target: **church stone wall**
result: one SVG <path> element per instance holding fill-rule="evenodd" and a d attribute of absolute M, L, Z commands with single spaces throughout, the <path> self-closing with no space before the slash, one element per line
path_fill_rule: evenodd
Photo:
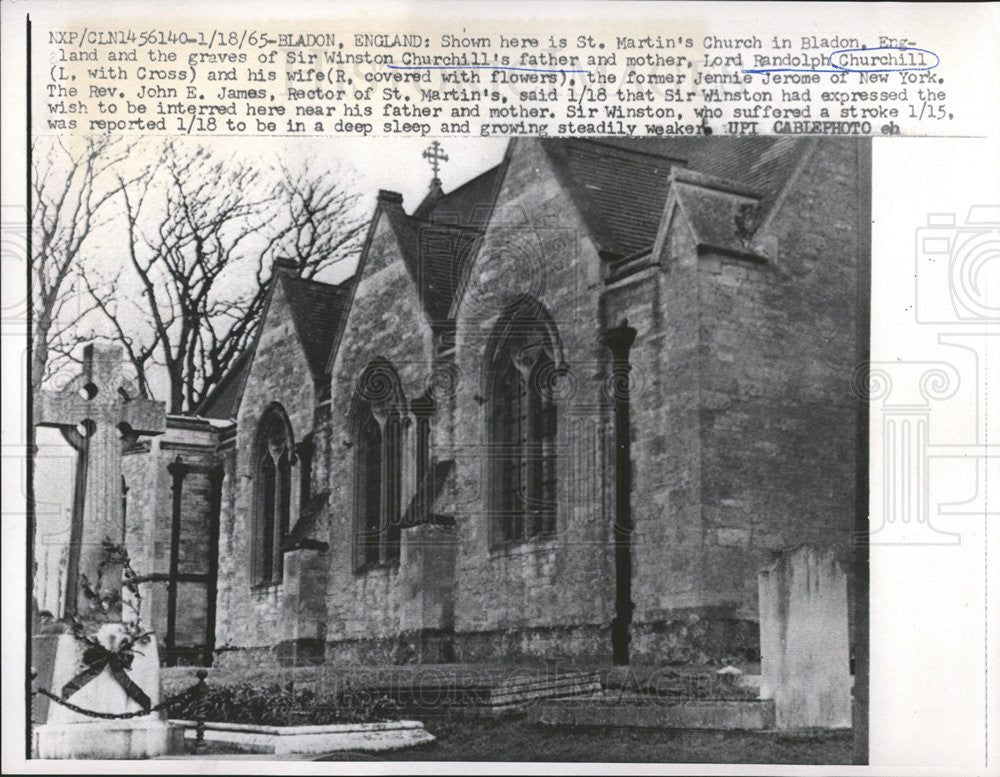
<path fill-rule="evenodd" d="M 778 254 L 766 263 L 692 250 L 680 224 L 656 286 L 638 281 L 609 292 L 609 309 L 621 310 L 638 330 L 633 356 L 635 384 L 632 406 L 633 462 L 633 600 L 637 603 L 632 633 L 632 656 L 638 660 L 698 662 L 730 658 L 754 659 L 758 649 L 756 575 L 777 550 L 810 541 L 846 554 L 853 515 L 855 400 L 849 388 L 853 365 L 857 217 L 861 202 L 855 143 L 821 144 L 758 239 L 777 239 Z"/>
<path fill-rule="evenodd" d="M 860 188 L 867 171 L 858 169 L 859 143 L 854 141 L 820 141 L 793 183 L 783 206 L 763 231 L 777 242 L 777 260 L 761 266 L 710 255 L 699 262 L 702 318 L 700 341 L 702 469 L 707 575 L 703 582 L 706 598 L 738 602 L 740 616 L 757 620 L 757 572 L 780 550 L 807 543 L 835 550 L 847 562 L 854 515 L 856 397 L 850 388 L 855 358 L 855 324 L 859 210 L 866 200 Z"/>
<path fill-rule="evenodd" d="M 232 577 L 240 561 L 244 567 L 249 565 L 249 556 L 233 560 L 230 550 L 234 544 L 232 536 L 235 529 L 235 517 L 241 482 L 238 474 L 236 440 L 232 439 L 220 446 L 219 457 L 224 473 L 221 491 L 216 640 L 217 650 L 247 645 L 236 640 L 241 636 L 240 623 L 243 613 L 234 605 L 235 599 Z M 216 656 L 215 665 L 224 665 L 228 657 L 223 653 Z"/>
<path fill-rule="evenodd" d="M 254 443 L 260 419 L 271 403 L 278 401 L 288 415 L 296 443 L 313 430 L 315 393 L 313 377 L 295 331 L 291 311 L 280 284 L 275 289 L 239 409 L 235 460 L 226 474 L 229 498 L 224 500 L 220 531 L 219 614 L 217 643 L 244 647 L 269 647 L 292 636 L 283 633 L 281 615 L 282 585 L 255 586 L 251 578 L 251 543 L 253 520 L 253 465 Z M 297 521 L 298 496 L 293 475 L 291 522 Z"/>
<path fill-rule="evenodd" d="M 632 485 L 630 504 L 634 528 L 631 539 L 633 616 L 631 654 L 638 661 L 700 663 L 716 658 L 719 645 L 746 641 L 745 627 L 723 609 L 709 606 L 703 594 L 705 571 L 702 551 L 705 529 L 701 501 L 704 460 L 700 424 L 698 266 L 690 236 L 683 231 L 663 267 L 654 267 L 608 290 L 605 302 L 610 325 L 625 319 L 637 332 L 631 353 L 630 398 Z"/>
<path fill-rule="evenodd" d="M 398 374 L 407 402 L 421 396 L 430 385 L 433 368 L 433 338 L 411 277 L 402 260 L 386 216 L 381 218 L 375 230 L 337 355 L 331 387 L 329 480 L 329 582 L 327 588 L 327 650 L 330 660 L 391 661 L 398 637 L 408 619 L 405 609 L 410 606 L 406 576 L 397 563 L 356 571 L 354 548 L 356 434 L 352 414 L 359 379 L 369 363 L 378 357 L 389 361 Z M 402 504 L 404 510 L 414 494 L 415 433 L 412 423 L 404 425 L 403 444 Z"/>
<path fill-rule="evenodd" d="M 758 657 L 756 575 L 775 551 L 807 542 L 845 553 L 853 514 L 855 405 L 850 386 L 854 355 L 855 282 L 859 209 L 863 207 L 856 142 L 818 143 L 757 237 L 766 248 L 767 263 L 699 250 L 682 217 L 672 227 L 661 263 L 606 287 L 594 244 L 537 140 L 514 140 L 496 209 L 458 309 L 454 363 L 436 356 L 430 327 L 385 215 L 376 226 L 333 370 L 330 408 L 314 409 L 313 383 L 280 294 L 274 301 L 241 407 L 237 453 L 229 454 L 224 488 L 218 642 L 262 649 L 306 632 L 280 615 L 289 605 L 279 587 L 250 591 L 250 459 L 257 420 L 270 402 L 279 400 L 292 418 L 296 439 L 316 429 L 315 491 L 328 487 L 328 553 L 302 558 L 300 585 L 326 585 L 324 630 L 327 662 L 478 661 L 548 658 L 610 659 L 615 587 L 613 548 L 614 490 L 613 405 L 609 393 L 610 353 L 599 343 L 602 330 L 627 322 L 637 330 L 631 358 L 632 565 L 632 659 L 641 662 L 685 664 Z M 502 309 L 524 292 L 541 301 L 556 326 L 569 376 L 558 402 L 558 529 L 555 537 L 505 545 L 491 542 L 488 512 L 487 406 L 482 361 L 490 333 Z M 376 356 L 394 364 L 408 400 L 414 400 L 448 369 L 455 389 L 440 393 L 432 427 L 432 458 L 456 463 L 434 512 L 454 520 L 454 527 L 404 530 L 402 563 L 357 571 L 354 558 L 355 440 L 351 411 L 358 377 Z M 403 505 L 409 502 L 414 486 L 415 433 L 412 423 L 404 436 Z"/>
<path fill-rule="evenodd" d="M 610 412 L 604 392 L 606 355 L 599 343 L 599 259 L 569 196 L 558 183 L 541 146 L 534 140 L 515 141 L 495 212 L 463 298 L 457 322 L 457 362 L 459 377 L 453 429 L 456 465 L 454 507 L 459 535 L 455 591 L 455 655 L 459 661 L 565 656 L 606 657 L 611 649 L 607 630 L 612 617 L 613 573 L 606 505 L 609 498 L 607 472 L 609 456 L 604 435 Z M 500 546 L 491 543 L 487 505 L 487 409 L 482 360 L 487 341 L 501 311 L 522 293 L 529 293 L 542 303 L 556 326 L 570 377 L 558 399 L 557 536 Z"/>
<path fill-rule="evenodd" d="M 777 244 L 778 254 L 766 263 L 698 251 L 682 219 L 674 224 L 658 266 L 609 287 L 604 300 L 604 317 L 609 327 L 625 320 L 638 331 L 631 354 L 632 546 L 634 612 L 631 651 L 634 661 L 700 662 L 730 658 L 754 659 L 758 650 L 756 576 L 777 550 L 810 541 L 846 554 L 853 517 L 855 399 L 849 387 L 853 369 L 858 217 L 862 205 L 856 143 L 819 143 L 771 220 L 756 237 Z"/>

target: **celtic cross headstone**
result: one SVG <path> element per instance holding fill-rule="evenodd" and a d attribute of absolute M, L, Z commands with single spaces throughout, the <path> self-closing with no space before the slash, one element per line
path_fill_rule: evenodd
<path fill-rule="evenodd" d="M 112 345 L 90 344 L 85 347 L 82 373 L 59 392 L 39 391 L 35 396 L 35 424 L 59 428 L 79 453 L 64 611 L 73 624 L 72 634 L 64 629 L 32 636 L 32 662 L 49 703 L 35 730 L 35 752 L 41 758 L 140 758 L 165 754 L 172 747 L 172 730 L 158 706 L 160 699 L 159 655 L 154 635 L 137 633 L 139 624 L 122 624 L 124 533 L 121 498 L 123 451 L 141 435 L 156 435 L 167 431 L 164 403 L 139 397 L 122 374 L 122 348 Z"/>
<path fill-rule="evenodd" d="M 122 350 L 119 346 L 91 343 L 84 348 L 83 371 L 60 392 L 39 391 L 35 399 L 35 425 L 59 428 L 80 455 L 71 530 L 64 615 L 86 616 L 89 607 L 79 582 L 84 578 L 94 587 L 97 583 L 106 540 L 121 546 L 124 540 L 121 510 L 122 450 L 140 435 L 157 435 L 167 430 L 164 403 L 136 396 L 122 374 Z M 100 576 L 105 594 L 121 589 L 121 572 L 105 568 Z"/>

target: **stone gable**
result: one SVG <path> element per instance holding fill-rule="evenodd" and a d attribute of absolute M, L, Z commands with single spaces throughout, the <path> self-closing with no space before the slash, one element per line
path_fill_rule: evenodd
<path fill-rule="evenodd" d="M 331 388 L 332 404 L 329 422 L 330 455 L 329 478 L 330 504 L 330 584 L 327 594 L 327 632 L 342 642 L 350 643 L 365 640 L 390 640 L 402 629 L 402 609 L 416 601 L 418 592 L 408 585 L 396 564 L 356 573 L 354 560 L 355 436 L 352 413 L 358 391 L 358 379 L 373 360 L 385 360 L 396 370 L 407 401 L 425 394 L 432 381 L 434 339 L 412 277 L 404 263 L 397 236 L 384 213 L 373 224 L 369 243 L 363 258 L 356 289 L 333 366 Z M 413 496 L 412 434 L 406 432 L 402 500 L 405 506 Z"/>
<path fill-rule="evenodd" d="M 264 412 L 275 402 L 287 413 L 296 443 L 313 431 L 316 389 L 309 366 L 296 332 L 287 298 L 280 283 L 275 283 L 237 415 L 235 452 L 227 479 L 232 490 L 228 507 L 223 516 L 220 541 L 219 642 L 248 646 L 270 646 L 288 638 L 281 630 L 282 585 L 254 588 L 250 576 L 253 499 L 253 454 L 258 425 Z M 293 523 L 298 513 L 298 498 L 293 489 L 291 514 Z"/>

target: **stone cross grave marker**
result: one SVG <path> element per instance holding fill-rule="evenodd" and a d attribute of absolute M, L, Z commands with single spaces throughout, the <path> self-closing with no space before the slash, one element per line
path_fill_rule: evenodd
<path fill-rule="evenodd" d="M 64 616 L 74 615 L 81 623 L 104 621 L 86 640 L 71 632 L 42 633 L 32 637 L 32 660 L 39 687 L 60 695 L 71 706 L 46 704 L 44 710 L 33 708 L 33 750 L 38 758 L 140 758 L 161 755 L 176 748 L 171 729 L 158 705 L 160 698 L 159 658 L 155 637 L 149 634 L 137 645 L 121 620 L 122 568 L 106 565 L 104 542 L 124 544 L 121 496 L 122 450 L 141 435 L 156 435 L 167 430 L 164 403 L 139 398 L 122 375 L 122 349 L 115 345 L 87 344 L 82 372 L 62 392 L 38 392 L 35 397 L 36 425 L 59 428 L 79 453 Z M 92 606 L 81 583 L 83 578 L 110 604 L 105 613 Z"/>
<path fill-rule="evenodd" d="M 80 454 L 71 530 L 64 615 L 84 615 L 90 609 L 79 584 L 82 575 L 95 586 L 104 555 L 103 543 L 106 539 L 120 545 L 124 541 L 121 508 L 122 449 L 141 435 L 158 435 L 166 430 L 165 403 L 134 396 L 121 370 L 123 352 L 119 346 L 91 343 L 85 347 L 82 373 L 61 392 L 39 391 L 35 399 L 36 425 L 59 428 Z M 121 575 L 113 570 L 105 570 L 102 582 L 103 591 L 121 591 Z"/>

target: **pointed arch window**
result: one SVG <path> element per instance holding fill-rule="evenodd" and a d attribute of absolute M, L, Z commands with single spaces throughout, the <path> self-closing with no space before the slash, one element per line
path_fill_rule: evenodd
<path fill-rule="evenodd" d="M 523 306 L 512 315 L 502 318 L 495 331 L 491 356 L 487 362 L 489 390 L 488 418 L 491 446 L 490 489 L 493 542 L 515 542 L 556 532 L 557 500 L 557 406 L 551 389 L 557 376 L 556 354 L 552 335 L 542 319 L 539 307 Z"/>
<path fill-rule="evenodd" d="M 294 448 L 290 424 L 283 410 L 273 405 L 265 414 L 259 425 L 255 454 L 256 458 L 252 557 L 251 561 L 253 581 L 258 585 L 280 583 L 283 575 L 283 542 L 289 531 L 292 487 L 292 457 Z"/>
<path fill-rule="evenodd" d="M 400 553 L 404 403 L 395 372 L 386 364 L 378 364 L 366 370 L 359 381 L 356 470 L 356 515 L 355 519 L 356 565 L 359 571 L 376 566 L 398 562 Z"/>

